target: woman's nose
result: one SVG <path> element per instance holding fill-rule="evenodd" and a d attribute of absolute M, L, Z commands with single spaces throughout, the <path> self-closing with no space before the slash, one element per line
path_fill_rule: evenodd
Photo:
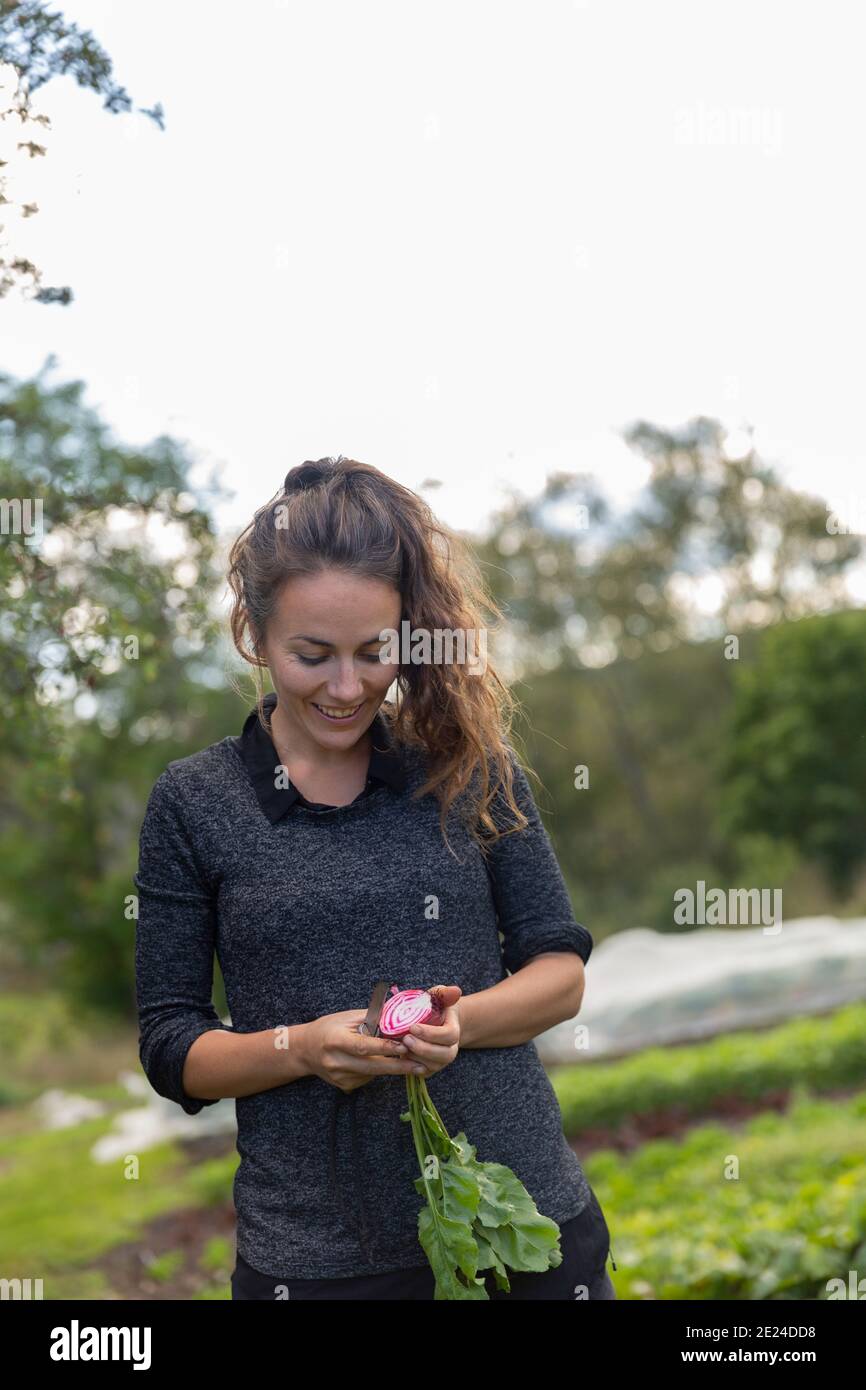
<path fill-rule="evenodd" d="M 364 688 L 359 673 L 352 662 L 347 667 L 340 670 L 333 681 L 329 683 L 328 690 L 335 703 L 343 703 L 347 705 L 359 702 L 364 696 Z"/>

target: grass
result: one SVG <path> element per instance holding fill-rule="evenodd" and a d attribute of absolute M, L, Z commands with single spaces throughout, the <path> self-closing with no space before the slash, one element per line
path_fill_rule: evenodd
<path fill-rule="evenodd" d="M 175 1145 L 168 1143 L 102 1165 L 89 1157 L 92 1144 L 112 1126 L 110 1115 L 68 1129 L 49 1131 L 22 1131 L 0 1137 L 0 1267 L 8 1277 L 28 1275 L 48 1279 L 72 1268 L 90 1264 L 102 1254 L 123 1242 L 133 1240 L 153 1217 L 185 1207 L 227 1198 L 237 1156 L 185 1169 L 183 1157 Z"/>

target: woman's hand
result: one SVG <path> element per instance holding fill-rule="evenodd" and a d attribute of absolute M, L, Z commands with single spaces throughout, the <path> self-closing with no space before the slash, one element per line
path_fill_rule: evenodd
<path fill-rule="evenodd" d="M 414 1024 L 401 1038 L 410 1056 L 423 1064 L 423 1076 L 431 1076 L 455 1060 L 458 1052 L 461 1032 L 458 1001 L 462 993 L 460 986 L 435 986 L 444 1012 L 442 1024 Z"/>
<path fill-rule="evenodd" d="M 412 1060 L 411 1050 L 404 1047 L 401 1039 L 378 1038 L 358 1032 L 358 1025 L 366 1020 L 367 1010 L 359 1009 L 324 1015 L 304 1025 L 304 1059 L 308 1074 L 312 1074 L 345 1092 L 351 1092 L 377 1076 L 410 1074 L 416 1071 L 418 1064 Z"/>

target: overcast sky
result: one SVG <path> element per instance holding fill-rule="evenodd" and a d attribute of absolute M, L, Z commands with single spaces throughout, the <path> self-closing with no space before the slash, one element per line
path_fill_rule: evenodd
<path fill-rule="evenodd" d="M 51 81 L 34 99 L 54 120 L 47 159 L 13 164 L 13 191 L 37 199 L 41 212 L 21 226 L 10 216 L 6 233 L 44 269 L 44 284 L 70 284 L 76 301 L 66 308 L 3 300 L 0 366 L 20 376 L 36 370 L 50 350 L 60 357 L 52 381 L 83 378 L 88 400 L 129 444 L 173 433 L 236 494 L 217 514 L 220 526 L 241 528 L 296 462 L 340 452 L 374 464 L 415 489 L 431 477 L 445 485 L 426 496 L 453 526 L 479 528 L 507 482 L 534 493 L 553 469 L 592 470 L 623 498 L 645 475 L 618 435 L 637 416 L 673 426 L 700 412 L 755 429 L 755 443 L 791 482 L 842 505 L 860 485 L 863 350 L 862 51 L 853 3 L 587 1 L 411 0 L 245 0 L 59 0 L 56 9 L 95 33 L 136 105 L 165 107 L 165 132 L 141 114 L 112 116 L 69 79 Z"/>

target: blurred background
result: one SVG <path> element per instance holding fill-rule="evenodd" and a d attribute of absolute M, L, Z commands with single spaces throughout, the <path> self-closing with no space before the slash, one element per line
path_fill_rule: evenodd
<path fill-rule="evenodd" d="M 241 730 L 254 688 L 227 635 L 226 555 L 233 540 L 297 462 L 339 452 L 371 463 L 419 492 L 473 547 L 507 622 L 489 650 L 521 704 L 516 734 L 578 918 L 595 937 L 581 1015 L 536 1040 L 561 1102 L 564 1127 L 606 1212 L 620 1299 L 826 1299 L 866 1272 L 866 531 L 859 416 L 863 209 L 850 182 L 865 100 L 841 6 L 814 15 L 777 4 L 504 3 L 327 5 L 70 1 L 61 7 L 0 4 L 0 697 L 0 1278 L 43 1278 L 45 1298 L 227 1299 L 234 1258 L 234 1101 L 188 1116 L 152 1092 L 138 1062 L 133 967 L 138 834 L 150 788 L 168 762 Z"/>

